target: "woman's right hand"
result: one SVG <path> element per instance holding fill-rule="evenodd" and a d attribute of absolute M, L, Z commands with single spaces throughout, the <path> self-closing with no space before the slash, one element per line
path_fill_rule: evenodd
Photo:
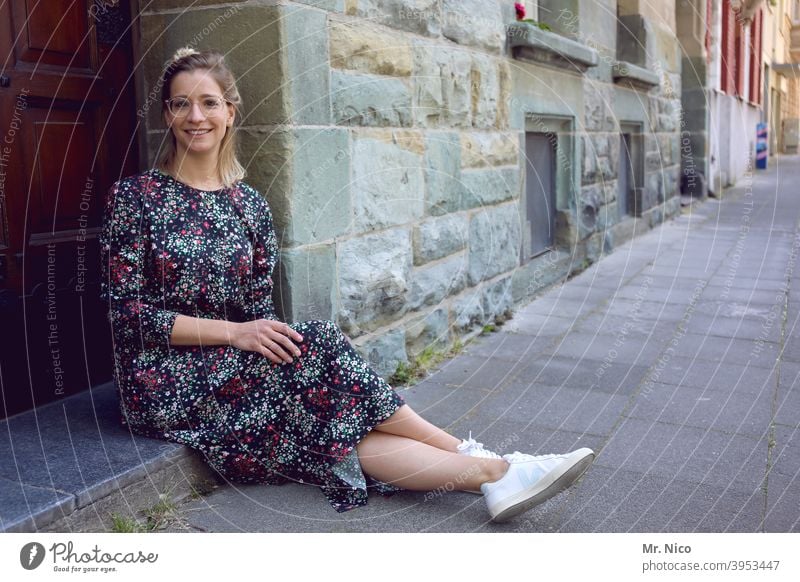
<path fill-rule="evenodd" d="M 301 352 L 292 340 L 302 341 L 303 337 L 286 323 L 280 321 L 264 319 L 259 319 L 252 321 L 242 322 L 238 324 L 236 333 L 232 343 L 236 347 L 243 350 L 252 351 L 260 353 L 276 363 L 293 362 L 292 355 L 299 356 Z"/>

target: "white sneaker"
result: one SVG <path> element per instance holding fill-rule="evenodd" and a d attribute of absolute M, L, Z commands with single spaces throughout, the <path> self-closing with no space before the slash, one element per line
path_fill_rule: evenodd
<path fill-rule="evenodd" d="M 501 459 L 502 457 L 498 454 L 492 451 L 483 448 L 483 444 L 474 440 L 471 435 L 471 431 L 470 430 L 468 439 L 462 439 L 462 443 L 457 447 L 458 453 L 474 457 L 485 458 L 492 458 Z M 468 492 L 481 495 L 483 491 L 477 490 L 464 490 Z"/>
<path fill-rule="evenodd" d="M 505 475 L 497 481 L 483 483 L 481 487 L 493 522 L 504 522 L 534 507 L 568 488 L 585 472 L 594 459 L 594 451 L 585 447 L 566 454 L 552 454 L 533 456 L 516 451 L 502 456 L 510 465 Z"/>

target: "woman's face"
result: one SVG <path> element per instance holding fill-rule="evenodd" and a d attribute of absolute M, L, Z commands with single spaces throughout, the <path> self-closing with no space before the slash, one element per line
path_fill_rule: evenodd
<path fill-rule="evenodd" d="M 208 115 L 202 106 L 211 99 L 223 97 L 222 89 L 213 77 L 205 70 L 196 70 L 191 72 L 184 71 L 172 78 L 170 98 L 187 98 L 190 105 L 185 115 L 175 115 L 168 109 L 165 113 L 165 121 L 175 136 L 178 151 L 182 156 L 184 152 L 206 153 L 217 152 L 222 139 L 234 119 L 235 107 L 224 101 L 216 114 Z M 197 130 L 204 130 L 206 133 L 192 133 Z"/>

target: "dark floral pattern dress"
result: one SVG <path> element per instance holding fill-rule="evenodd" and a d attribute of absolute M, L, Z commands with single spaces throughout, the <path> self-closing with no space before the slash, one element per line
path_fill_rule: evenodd
<path fill-rule="evenodd" d="M 195 189 L 154 168 L 116 182 L 108 191 L 101 235 L 101 299 L 108 301 L 114 348 L 114 376 L 119 390 L 121 422 L 137 434 L 181 443 L 200 451 L 211 467 L 230 482 L 280 484 L 291 481 L 319 486 L 338 513 L 367 504 L 367 487 L 388 496 L 402 489 L 363 474 L 354 446 L 370 431 L 406 402 L 366 364 L 333 320 L 311 320 L 289 324 L 304 337 L 298 344 L 301 355 L 279 365 L 261 354 L 226 345 L 170 345 L 171 328 L 178 314 L 240 322 L 261 318 L 278 320 L 272 300 L 272 273 L 279 253 L 269 204 L 261 194 L 241 180 L 233 187 L 210 192 Z"/>

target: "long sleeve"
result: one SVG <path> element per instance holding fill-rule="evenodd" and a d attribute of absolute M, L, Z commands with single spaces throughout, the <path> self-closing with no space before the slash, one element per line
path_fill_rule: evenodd
<path fill-rule="evenodd" d="M 145 280 L 144 251 L 147 240 L 143 233 L 143 203 L 141 193 L 134 187 L 120 187 L 120 182 L 116 182 L 109 190 L 104 208 L 103 225 L 99 238 L 101 263 L 100 298 L 109 302 L 108 316 L 115 341 L 117 350 L 135 346 L 146 348 L 169 345 L 172 328 L 178 312 L 157 307 L 157 298 L 150 295 Z"/>
<path fill-rule="evenodd" d="M 264 200 L 264 207 L 258 220 L 256 228 L 256 237 L 254 241 L 251 292 L 253 307 L 256 319 L 275 319 L 276 315 L 272 297 L 273 287 L 272 273 L 278 257 L 279 250 L 271 210 L 268 203 Z"/>

